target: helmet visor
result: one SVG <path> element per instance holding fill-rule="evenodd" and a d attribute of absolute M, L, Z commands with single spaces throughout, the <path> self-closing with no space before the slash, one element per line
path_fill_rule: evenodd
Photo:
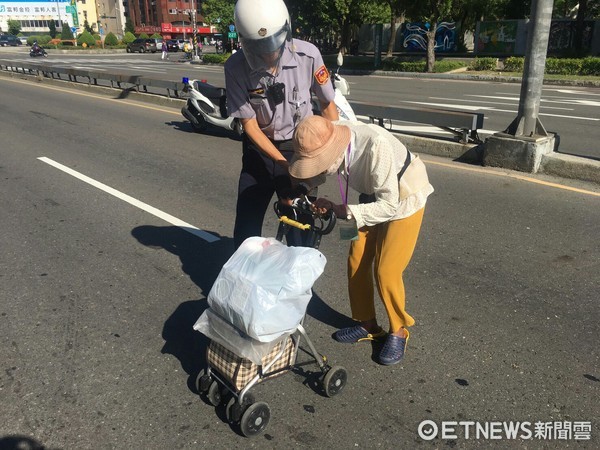
<path fill-rule="evenodd" d="M 287 22 L 278 32 L 261 39 L 249 39 L 240 37 L 243 51 L 247 61 L 253 70 L 268 70 L 277 67 L 283 48 L 289 32 L 289 26 Z"/>

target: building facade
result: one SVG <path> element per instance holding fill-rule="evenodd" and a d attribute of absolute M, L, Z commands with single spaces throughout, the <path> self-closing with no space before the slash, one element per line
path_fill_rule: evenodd
<path fill-rule="evenodd" d="M 217 31 L 216 27 L 206 26 L 200 10 L 200 3 L 196 0 L 123 0 L 126 7 L 126 14 L 134 27 L 136 35 L 142 32 L 149 34 L 158 33 L 167 38 L 189 38 L 193 33 L 195 24 L 198 36 L 202 38 L 212 37 Z"/>
<path fill-rule="evenodd" d="M 27 0 L 0 0 L 0 31 L 8 32 L 8 20 L 17 20 L 21 26 L 21 31 L 25 36 L 49 33 L 49 22 L 54 21 L 59 32 L 63 23 L 71 28 L 76 36 L 84 31 L 84 24 L 86 20 L 94 32 L 104 37 L 112 31 L 120 40 L 124 35 L 126 20 L 130 20 L 137 35 L 143 32 L 150 34 L 158 33 L 167 38 L 187 38 L 192 36 L 195 27 L 199 37 L 207 39 L 213 37 L 218 31 L 216 27 L 205 25 L 196 0 Z"/>
<path fill-rule="evenodd" d="M 21 26 L 21 33 L 27 36 L 32 35 L 45 34 L 49 32 L 50 22 L 54 21 L 57 29 L 60 33 L 63 24 L 68 25 L 76 36 L 84 31 L 84 25 L 86 20 L 94 32 L 104 35 L 111 31 L 121 38 L 123 34 L 124 22 L 124 14 L 123 7 L 119 7 L 117 0 L 37 0 L 32 1 L 24 0 L 0 0 L 0 31 L 4 32 L 8 31 L 8 20 L 17 20 Z"/>

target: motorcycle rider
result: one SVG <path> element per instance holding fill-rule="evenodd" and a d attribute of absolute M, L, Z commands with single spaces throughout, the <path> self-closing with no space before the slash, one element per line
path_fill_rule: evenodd
<path fill-rule="evenodd" d="M 35 53 L 36 54 L 41 52 L 41 48 L 38 43 L 37 40 L 35 40 L 31 48 L 31 52 Z"/>
<path fill-rule="evenodd" d="M 242 48 L 230 57 L 225 64 L 225 75 L 229 115 L 240 119 L 244 129 L 242 169 L 239 180 L 234 233 L 234 244 L 236 248 L 248 237 L 261 235 L 264 216 L 274 192 L 281 198 L 291 186 L 287 162 L 294 156 L 291 141 L 296 126 L 305 117 L 312 115 L 311 92 L 315 93 L 321 105 L 321 115 L 330 120 L 338 120 L 338 114 L 334 99 L 334 89 L 320 52 L 312 43 L 292 38 L 292 29 L 287 8 L 282 0 L 238 0 L 235 6 L 234 19 Z"/>

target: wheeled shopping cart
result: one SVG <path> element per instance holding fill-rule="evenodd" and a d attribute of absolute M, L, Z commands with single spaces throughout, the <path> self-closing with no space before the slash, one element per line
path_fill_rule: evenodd
<path fill-rule="evenodd" d="M 302 320 L 295 330 L 277 343 L 262 359 L 260 365 L 237 354 L 223 345 L 211 340 L 207 350 L 207 368 L 201 371 L 196 378 L 196 388 L 199 393 L 205 395 L 210 403 L 215 406 L 226 403 L 225 409 L 227 420 L 234 425 L 239 425 L 241 433 L 248 437 L 257 435 L 265 431 L 270 419 L 270 409 L 268 403 L 261 401 L 256 402 L 250 388 L 260 382 L 282 374 L 294 368 L 310 364 L 316 364 L 322 373 L 319 380 L 323 393 L 330 398 L 341 392 L 347 382 L 347 372 L 342 366 L 330 366 L 326 357 L 317 351 L 305 330 Z M 305 195 L 293 201 L 291 206 L 283 206 L 277 201 L 273 207 L 280 220 L 276 239 L 281 242 L 286 234 L 293 229 L 305 230 L 305 245 L 318 249 L 322 236 L 331 232 L 335 225 L 336 219 L 332 211 L 322 216 L 312 212 L 310 208 L 310 202 Z M 306 342 L 311 359 L 300 363 L 295 362 L 302 337 Z M 221 323 L 220 327 L 235 327 L 229 323 Z M 309 217 L 308 223 L 301 223 L 299 219 Z"/>

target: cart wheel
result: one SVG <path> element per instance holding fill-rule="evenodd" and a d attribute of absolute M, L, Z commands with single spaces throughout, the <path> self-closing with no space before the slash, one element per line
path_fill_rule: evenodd
<path fill-rule="evenodd" d="M 242 434 L 247 437 L 255 436 L 263 432 L 266 428 L 270 419 L 270 410 L 268 404 L 264 402 L 258 402 L 249 406 L 243 414 L 241 419 L 240 426 Z"/>
<path fill-rule="evenodd" d="M 325 393 L 328 397 L 332 397 L 338 394 L 344 387 L 347 381 L 347 373 L 346 369 L 340 366 L 333 366 L 325 375 L 323 381 L 323 385 Z"/>
<path fill-rule="evenodd" d="M 208 389 L 207 396 L 208 399 L 211 404 L 216 407 L 217 406 L 221 403 L 221 399 L 222 399 L 220 388 L 218 382 L 213 380 Z"/>
<path fill-rule="evenodd" d="M 225 411 L 227 420 L 232 423 L 235 423 L 240 421 L 242 414 L 249 406 L 255 402 L 254 396 L 250 393 L 247 393 L 244 397 L 244 401 L 241 406 L 237 401 L 237 397 L 235 395 L 230 398 L 226 406 L 226 410 Z"/>
<path fill-rule="evenodd" d="M 197 392 L 201 394 L 206 393 L 208 390 L 211 382 L 211 378 L 206 374 L 206 370 L 202 369 L 199 373 L 196 378 L 195 385 Z"/>

